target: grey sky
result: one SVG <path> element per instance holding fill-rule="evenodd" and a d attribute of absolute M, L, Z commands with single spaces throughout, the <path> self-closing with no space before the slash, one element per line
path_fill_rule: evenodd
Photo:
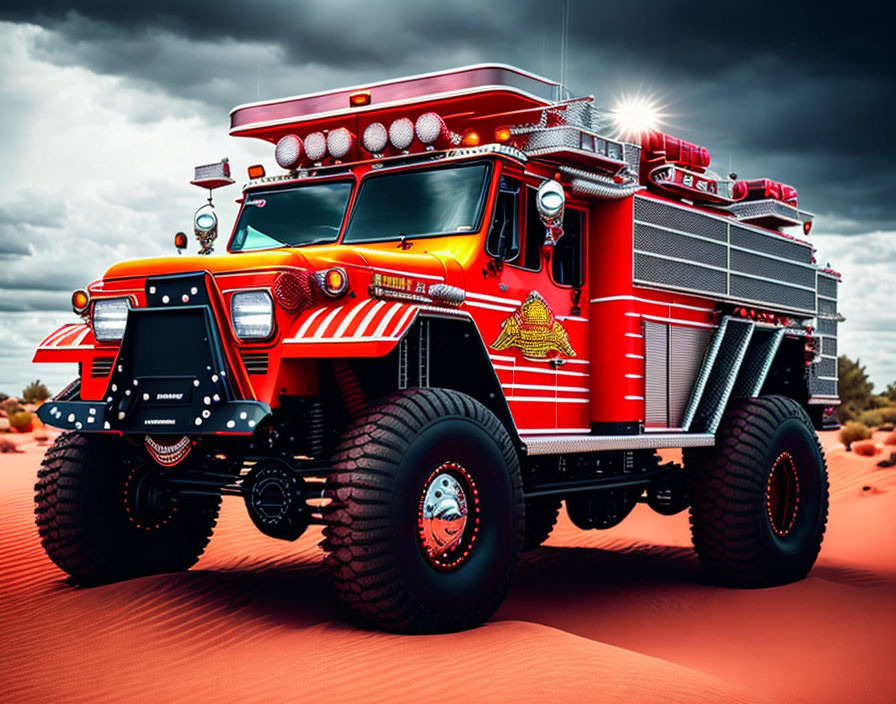
<path fill-rule="evenodd" d="M 0 353 L 0 389 L 11 392 L 38 373 L 59 384 L 68 372 L 29 368 L 27 353 L 64 313 L 71 290 L 98 276 L 116 259 L 169 252 L 171 232 L 186 228 L 202 194 L 187 184 L 192 166 L 228 155 L 240 175 L 251 161 L 271 162 L 270 148 L 227 138 L 227 112 L 236 104 L 484 61 L 507 62 L 557 79 L 559 72 L 560 3 L 542 0 L 425 2 L 370 1 L 177 3 L 161 0 L 152 3 L 86 2 L 77 4 L 6 2 L 0 10 L 0 148 L 6 168 L 0 176 L 0 337 L 8 343 Z M 843 297 L 848 318 L 841 349 L 866 361 L 878 387 L 896 379 L 896 319 L 892 270 L 896 260 L 896 199 L 891 197 L 896 140 L 887 135 L 896 103 L 891 11 L 884 3 L 605 3 L 571 0 L 568 81 L 574 94 L 595 94 L 598 104 L 609 108 L 618 95 L 639 90 L 657 95 L 672 115 L 669 131 L 708 147 L 720 173 L 732 167 L 743 177 L 770 176 L 798 187 L 801 206 L 818 214 L 814 236 L 823 257 L 861 281 L 847 279 Z M 233 213 L 234 188 L 221 198 L 225 220 Z M 34 316 L 46 314 L 45 328 Z"/>

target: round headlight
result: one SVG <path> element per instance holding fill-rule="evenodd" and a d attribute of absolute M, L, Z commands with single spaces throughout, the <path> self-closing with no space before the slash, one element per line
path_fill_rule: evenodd
<path fill-rule="evenodd" d="M 565 201 L 565 194 L 561 185 L 557 181 L 549 180 L 542 183 L 537 192 L 537 210 L 544 221 L 552 221 L 562 217 L 564 211 Z"/>
<path fill-rule="evenodd" d="M 399 118 L 391 123 L 389 130 L 389 137 L 392 144 L 398 151 L 404 151 L 410 146 L 413 141 L 415 132 L 414 124 L 409 118 Z"/>
<path fill-rule="evenodd" d="M 366 127 L 363 134 L 362 141 L 364 148 L 372 154 L 382 154 L 388 143 L 388 132 L 385 126 L 380 122 L 374 122 Z"/>
<path fill-rule="evenodd" d="M 329 132 L 327 139 L 327 147 L 330 154 L 334 159 L 341 159 L 347 155 L 353 146 L 354 136 L 347 128 L 338 128 Z"/>
<path fill-rule="evenodd" d="M 302 155 L 302 140 L 297 136 L 292 133 L 281 138 L 278 142 L 275 149 L 275 158 L 278 164 L 282 167 L 288 169 L 294 168 L 300 162 Z"/>
<path fill-rule="evenodd" d="M 322 132 L 314 132 L 307 135 L 304 141 L 305 154 L 311 161 L 316 163 L 322 161 L 325 157 L 327 153 L 327 139 Z"/>
<path fill-rule="evenodd" d="M 444 121 L 441 116 L 434 112 L 427 112 L 418 117 L 415 124 L 415 129 L 416 135 L 420 142 L 427 145 L 433 145 L 448 138 L 448 130 Z"/>

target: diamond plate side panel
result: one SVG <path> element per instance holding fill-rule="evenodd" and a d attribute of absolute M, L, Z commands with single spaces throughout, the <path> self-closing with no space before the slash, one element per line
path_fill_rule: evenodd
<path fill-rule="evenodd" d="M 669 328 L 668 324 L 646 321 L 644 325 L 645 363 L 645 421 L 647 425 L 668 427 L 668 361 L 667 357 Z"/>
<path fill-rule="evenodd" d="M 681 427 L 685 414 L 686 407 L 695 387 L 700 369 L 709 347 L 714 331 L 710 329 L 672 326 L 670 333 L 669 356 L 669 427 Z"/>
<path fill-rule="evenodd" d="M 720 345 L 717 357 L 707 380 L 706 386 L 696 412 L 692 428 L 697 432 L 705 432 L 714 433 L 720 421 L 732 391 L 755 327 L 753 322 L 728 317 L 728 325 Z"/>

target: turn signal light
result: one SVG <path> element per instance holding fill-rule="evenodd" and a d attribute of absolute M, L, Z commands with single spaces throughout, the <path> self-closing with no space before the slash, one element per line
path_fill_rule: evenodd
<path fill-rule="evenodd" d="M 354 93 L 349 96 L 350 107 L 360 107 L 368 105 L 371 103 L 371 95 L 369 91 L 365 91 L 363 92 Z"/>
<path fill-rule="evenodd" d="M 87 291 L 82 289 L 80 289 L 73 292 L 72 297 L 72 306 L 75 313 L 81 315 L 87 310 L 90 302 L 90 297 Z"/>
<path fill-rule="evenodd" d="M 332 267 L 317 275 L 320 286 L 324 293 L 331 297 L 337 297 L 342 295 L 348 289 L 348 278 L 346 272 L 341 267 Z"/>
<path fill-rule="evenodd" d="M 249 179 L 254 179 L 263 178 L 265 175 L 265 170 L 263 165 L 257 164 L 259 165 L 253 165 L 248 167 L 248 175 Z"/>
<path fill-rule="evenodd" d="M 464 134 L 462 138 L 462 145 L 465 147 L 475 147 L 480 145 L 480 138 L 478 133 L 471 130 L 467 130 Z"/>

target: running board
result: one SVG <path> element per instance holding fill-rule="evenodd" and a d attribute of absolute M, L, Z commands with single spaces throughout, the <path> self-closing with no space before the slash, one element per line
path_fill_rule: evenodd
<path fill-rule="evenodd" d="M 523 439 L 527 455 L 532 456 L 622 450 L 634 450 L 714 446 L 716 437 L 710 433 L 645 433 L 634 435 L 578 435 L 574 436 L 560 435 L 532 437 Z"/>

